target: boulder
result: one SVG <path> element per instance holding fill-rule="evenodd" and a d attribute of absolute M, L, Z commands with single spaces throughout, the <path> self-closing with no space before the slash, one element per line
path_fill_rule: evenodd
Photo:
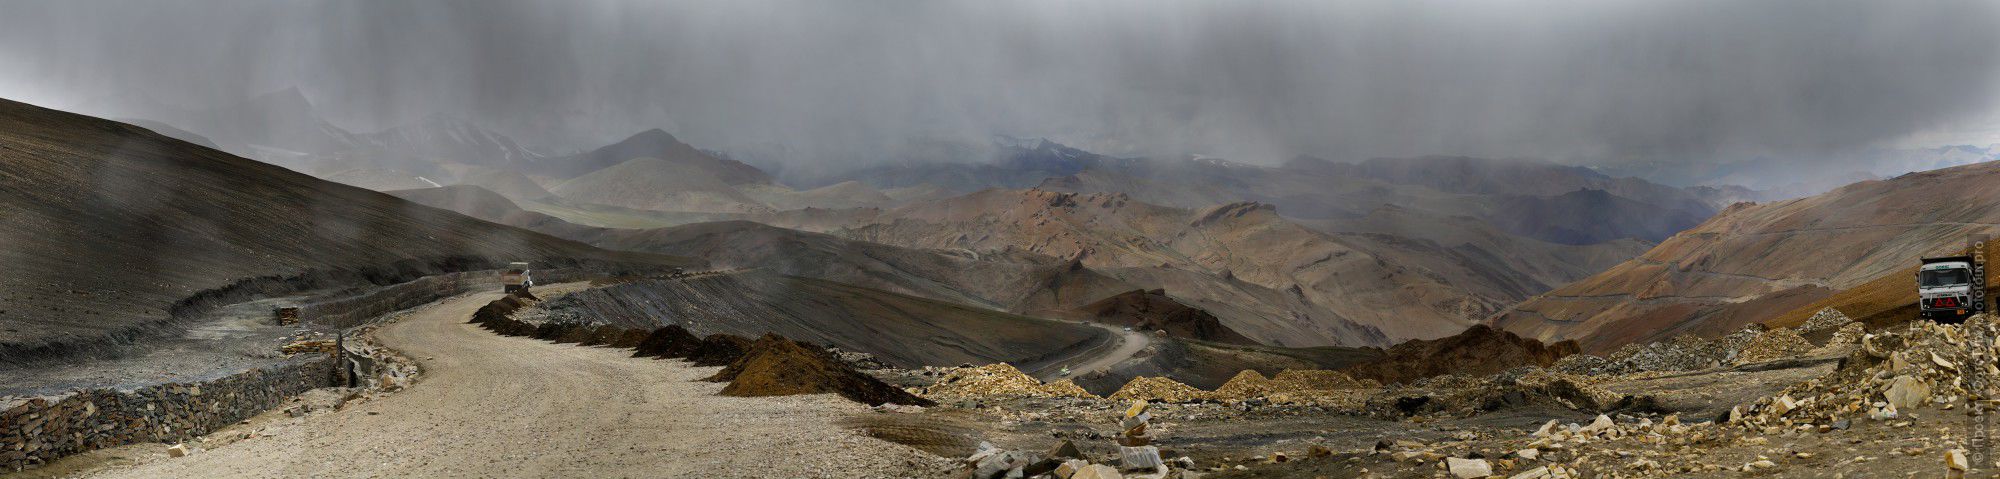
<path fill-rule="evenodd" d="M 1126 470 L 1155 469 L 1161 466 L 1163 462 L 1157 447 L 1152 446 L 1126 447 L 1120 446 L 1121 469 Z"/>
<path fill-rule="evenodd" d="M 1919 378 L 1907 375 L 1901 375 L 1892 379 L 1889 387 L 1885 394 L 1885 398 L 1890 405 L 1900 410 L 1908 410 L 1915 409 L 1929 399 L 1931 391 L 1930 385 Z"/>
<path fill-rule="evenodd" d="M 1089 466 L 1088 462 L 1078 459 L 1073 459 L 1061 463 L 1052 473 L 1059 479 L 1070 479 L 1083 469 Z"/>
<path fill-rule="evenodd" d="M 1083 457 L 1078 447 L 1071 441 L 1067 440 L 1063 440 L 1050 449 L 1046 454 L 1047 457 L 1052 458 L 1079 459 Z"/>
<path fill-rule="evenodd" d="M 1067 479 L 1123 479 L 1123 477 L 1116 468 L 1100 464 L 1086 465 Z"/>
<path fill-rule="evenodd" d="M 1482 478 L 1493 475 L 1492 469 L 1488 462 L 1482 459 L 1465 459 L 1453 457 L 1448 457 L 1446 461 L 1447 470 L 1454 476 L 1461 479 L 1471 479 Z"/>

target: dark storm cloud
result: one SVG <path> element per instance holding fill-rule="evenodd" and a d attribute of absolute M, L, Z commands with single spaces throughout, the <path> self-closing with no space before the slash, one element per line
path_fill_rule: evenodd
<path fill-rule="evenodd" d="M 1123 154 L 1201 153 L 1261 162 L 1304 154 L 1346 158 L 1437 153 L 1568 158 L 1584 161 L 1810 153 L 1854 148 L 1986 116 L 1994 107 L 2000 4 L 1988 1 L 1890 2 L 1811 1 L 1199 2 L 1164 0 L 958 2 L 884 1 L 571 2 L 0 2 L 0 94 L 61 106 L 140 91 L 167 103 L 209 104 L 296 85 L 344 126 L 370 131 L 439 110 L 473 116 L 532 142 L 577 147 L 661 126 L 705 148 L 773 142 L 788 145 L 805 161 L 860 161 L 885 156 L 909 137 L 1047 136 Z"/>

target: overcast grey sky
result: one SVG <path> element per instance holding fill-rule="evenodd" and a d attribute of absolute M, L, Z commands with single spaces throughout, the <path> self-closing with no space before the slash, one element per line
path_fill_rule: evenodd
<path fill-rule="evenodd" d="M 1803 155 L 1909 140 L 1972 141 L 1995 131 L 1995 92 L 2000 89 L 2000 1 L 1671 0 L 1383 1 L 1100 0 L 1096 1 L 349 1 L 0 1 L 0 96 L 59 107 L 136 93 L 185 106 L 219 103 L 296 85 L 338 124 L 371 131 L 433 112 L 462 113 L 532 142 L 576 148 L 660 126 L 703 148 L 770 142 L 789 144 L 806 162 L 878 158 L 908 137 L 1046 136 L 1115 154 L 1205 154 L 1268 164 L 1300 153 L 1335 158 L 1437 154 L 1544 157 L 1591 163 L 1770 154 Z"/>

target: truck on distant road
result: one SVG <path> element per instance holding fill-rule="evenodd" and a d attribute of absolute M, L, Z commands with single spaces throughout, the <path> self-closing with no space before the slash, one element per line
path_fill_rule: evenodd
<path fill-rule="evenodd" d="M 501 275 L 504 292 L 511 293 L 528 290 L 533 284 L 529 262 L 511 262 Z"/>
<path fill-rule="evenodd" d="M 1919 297 L 1920 317 L 1941 322 L 1959 322 L 1975 310 L 1973 289 L 1975 285 L 1974 270 L 1974 258 L 1970 256 L 1948 256 L 1922 259 L 1917 275 Z"/>

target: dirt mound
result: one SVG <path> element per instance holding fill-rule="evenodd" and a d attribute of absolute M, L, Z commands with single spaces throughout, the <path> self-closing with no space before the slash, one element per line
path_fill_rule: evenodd
<path fill-rule="evenodd" d="M 704 338 L 695 350 L 689 353 L 688 359 L 698 366 L 725 366 L 734 362 L 744 356 L 752 344 L 752 340 L 739 336 L 727 334 L 713 334 Z"/>
<path fill-rule="evenodd" d="M 624 349 L 631 348 L 635 348 L 649 336 L 649 332 L 642 329 L 622 329 L 616 338 L 611 340 L 607 345 L 611 347 Z"/>
<path fill-rule="evenodd" d="M 1799 332 L 1789 328 L 1779 328 L 1770 330 L 1758 335 L 1737 354 L 1735 359 L 1737 364 L 1746 364 L 1793 358 L 1800 356 L 1814 349 L 1813 345 L 1802 337 Z"/>
<path fill-rule="evenodd" d="M 1835 308 L 1828 307 L 1820 310 L 1810 317 L 1802 324 L 1797 327 L 1802 335 L 1811 335 L 1822 332 L 1837 330 L 1855 321 Z"/>
<path fill-rule="evenodd" d="M 1107 398 L 1120 401 L 1142 400 L 1171 402 L 1176 403 L 1200 401 L 1207 398 L 1207 392 L 1170 379 L 1158 377 L 1138 377 L 1133 379 Z"/>
<path fill-rule="evenodd" d="M 1007 363 L 997 363 L 984 366 L 952 369 L 936 382 L 919 393 L 925 397 L 949 400 L 953 399 L 1003 397 L 1096 397 L 1067 379 L 1054 383 L 1045 384 L 1029 376 Z"/>
<path fill-rule="evenodd" d="M 1151 289 L 1125 292 L 1081 307 L 1079 313 L 1090 320 L 1148 331 L 1159 330 L 1173 336 L 1236 344 L 1258 344 L 1222 324 L 1217 317 L 1204 310 L 1186 305 L 1166 295 L 1164 289 Z"/>
<path fill-rule="evenodd" d="M 708 380 L 730 382 L 720 393 L 731 396 L 778 396 L 804 394 L 833 393 L 852 400 L 873 405 L 888 403 L 928 406 L 933 403 L 852 369 L 822 349 L 799 343 L 774 334 L 768 334 L 750 345 L 744 354 Z"/>
<path fill-rule="evenodd" d="M 1380 384 L 1371 380 L 1356 380 L 1342 372 L 1330 370 L 1300 370 L 1288 369 L 1268 378 L 1253 370 L 1243 370 L 1206 396 L 1210 399 L 1221 401 L 1237 401 L 1258 398 L 1264 398 L 1274 403 L 1297 404 L 1314 404 L 1358 409 L 1362 399 L 1376 391 Z"/>
<path fill-rule="evenodd" d="M 1370 380 L 1358 380 L 1340 371 L 1326 370 L 1285 370 L 1272 377 L 1271 381 L 1274 388 L 1279 391 L 1322 391 L 1379 387 L 1380 383 Z"/>
<path fill-rule="evenodd" d="M 669 325 L 654 330 L 635 346 L 634 357 L 683 358 L 687 357 L 701 348 L 702 340 L 690 333 L 683 327 L 679 325 Z"/>
<path fill-rule="evenodd" d="M 1453 336 L 1431 340 L 1412 340 L 1390 347 L 1382 358 L 1348 368 L 1346 372 L 1356 378 L 1372 379 L 1386 383 L 1408 382 L 1416 379 L 1447 374 L 1482 376 L 1522 366 L 1551 366 L 1560 358 L 1581 352 L 1576 342 L 1568 341 L 1546 344 L 1481 324 Z"/>
<path fill-rule="evenodd" d="M 1265 396 L 1274 390 L 1274 384 L 1272 380 L 1253 370 L 1243 370 L 1210 393 L 1211 398 L 1222 400 L 1237 400 Z"/>

